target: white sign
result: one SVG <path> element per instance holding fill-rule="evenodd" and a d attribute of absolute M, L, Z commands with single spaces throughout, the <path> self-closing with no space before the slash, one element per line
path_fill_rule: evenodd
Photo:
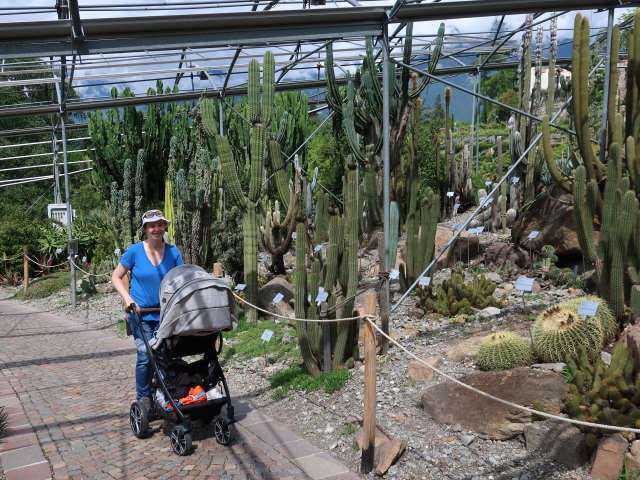
<path fill-rule="evenodd" d="M 86 263 L 87 259 L 86 255 L 85 257 L 84 255 L 82 258 L 82 263 Z"/>
<path fill-rule="evenodd" d="M 446 193 L 447 197 L 452 197 L 454 196 L 454 192 L 452 191 L 450 191 Z"/>
<path fill-rule="evenodd" d="M 583 301 L 579 306 L 577 314 L 585 316 L 595 316 L 599 306 L 599 302 Z"/>
<path fill-rule="evenodd" d="M 484 231 L 484 227 L 482 226 L 480 227 L 472 228 L 467 230 L 468 234 L 473 235 L 471 234 L 475 234 L 477 235 L 483 232 Z"/>
<path fill-rule="evenodd" d="M 493 182 L 489 180 L 485 182 L 485 185 L 488 186 L 492 185 Z"/>
<path fill-rule="evenodd" d="M 237 286 L 236 284 L 235 290 L 240 291 L 244 290 L 246 288 L 246 284 L 238 284 Z"/>
<path fill-rule="evenodd" d="M 457 203 L 453 205 L 453 208 L 457 210 L 460 206 L 460 205 L 461 204 Z"/>
<path fill-rule="evenodd" d="M 274 332 L 267 329 L 262 333 L 261 339 L 265 342 L 269 342 L 272 337 L 274 333 Z"/>
<path fill-rule="evenodd" d="M 60 254 L 62 252 L 62 248 L 57 248 L 55 252 L 56 254 Z"/>
<path fill-rule="evenodd" d="M 462 229 L 462 225 L 460 224 L 454 224 L 452 227 L 452 228 L 454 231 L 458 231 Z"/>
<path fill-rule="evenodd" d="M 308 295 L 307 300 L 309 302 L 311 302 L 312 298 L 311 295 Z"/>
<path fill-rule="evenodd" d="M 328 292 L 319 292 L 316 298 L 316 303 L 318 303 L 325 302 L 328 298 L 329 295 Z"/>
<path fill-rule="evenodd" d="M 399 275 L 399 270 L 392 269 L 389 276 L 390 279 L 398 279 Z"/>
<path fill-rule="evenodd" d="M 533 278 L 529 278 L 525 276 L 520 276 L 516 281 L 515 285 L 515 289 L 518 291 L 531 291 L 533 286 L 534 280 Z"/>
<path fill-rule="evenodd" d="M 538 231 L 533 231 L 528 235 L 528 239 L 534 239 L 538 236 L 540 232 Z"/>
<path fill-rule="evenodd" d="M 321 286 L 318 287 L 318 292 L 321 293 L 325 292 L 325 289 Z"/>
<path fill-rule="evenodd" d="M 362 216 L 365 217 L 367 216 L 366 210 L 365 212 L 364 210 Z"/>
<path fill-rule="evenodd" d="M 314 252 L 318 252 L 322 249 L 322 245 L 316 245 L 314 249 Z"/>
<path fill-rule="evenodd" d="M 292 235 L 292 239 L 296 239 L 297 237 L 297 232 L 293 232 Z"/>
<path fill-rule="evenodd" d="M 272 302 L 277 305 L 278 303 L 284 299 L 284 295 L 282 293 L 278 293 L 273 299 Z"/>
<path fill-rule="evenodd" d="M 518 177 L 513 177 L 512 179 L 512 183 L 514 183 L 514 184 L 519 182 L 520 178 Z"/>
<path fill-rule="evenodd" d="M 121 251 L 121 249 L 120 248 L 116 248 L 114 251 L 114 254 L 119 255 Z"/>
<path fill-rule="evenodd" d="M 485 206 L 493 202 L 494 201 L 494 197 L 487 197 L 482 203 L 483 206 Z"/>
<path fill-rule="evenodd" d="M 430 284 L 431 278 L 427 276 L 421 276 L 419 279 L 419 283 L 417 283 L 421 286 L 429 286 Z"/>

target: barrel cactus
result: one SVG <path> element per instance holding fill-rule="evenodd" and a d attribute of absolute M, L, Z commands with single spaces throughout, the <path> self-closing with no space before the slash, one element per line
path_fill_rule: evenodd
<path fill-rule="evenodd" d="M 584 296 L 571 299 L 552 306 L 543 311 L 533 324 L 532 331 L 533 350 L 540 360 L 547 362 L 563 362 L 567 354 L 576 354 L 581 346 L 585 349 L 589 358 L 593 359 L 599 354 L 604 345 L 613 338 L 617 330 L 615 318 L 611 310 L 602 299 L 594 296 Z M 585 319 L 577 313 L 580 306 L 583 301 L 598 301 L 600 305 L 596 315 Z"/>
<path fill-rule="evenodd" d="M 503 370 L 523 366 L 529 366 L 532 362 L 532 353 L 530 343 L 519 335 L 508 331 L 500 331 L 486 336 L 482 341 L 480 345 L 478 354 L 476 358 L 479 366 L 482 370 Z"/>

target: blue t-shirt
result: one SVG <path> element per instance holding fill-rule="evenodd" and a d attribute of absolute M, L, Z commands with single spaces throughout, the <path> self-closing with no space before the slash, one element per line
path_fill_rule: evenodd
<path fill-rule="evenodd" d="M 140 308 L 158 308 L 160 301 L 159 288 L 162 280 L 169 270 L 184 263 L 179 251 L 174 245 L 166 244 L 162 261 L 158 266 L 154 266 L 147 256 L 142 242 L 138 242 L 127 249 L 119 262 L 131 271 L 130 295 Z M 142 313 L 142 321 L 159 321 L 160 317 L 159 312 Z"/>

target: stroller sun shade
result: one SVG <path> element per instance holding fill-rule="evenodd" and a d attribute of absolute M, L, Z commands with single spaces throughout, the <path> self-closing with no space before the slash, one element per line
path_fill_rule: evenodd
<path fill-rule="evenodd" d="M 165 339 L 170 339 L 177 336 L 203 336 L 222 331 L 235 329 L 237 325 L 233 295 L 229 285 L 221 279 L 214 278 L 202 268 L 195 265 L 181 265 L 170 270 L 160 284 L 160 325 L 149 345 L 154 349 L 158 349 Z"/>

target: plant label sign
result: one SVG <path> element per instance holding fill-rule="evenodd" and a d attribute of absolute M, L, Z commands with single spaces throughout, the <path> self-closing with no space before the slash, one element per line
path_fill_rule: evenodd
<path fill-rule="evenodd" d="M 484 206 L 488 205 L 493 202 L 494 198 L 495 197 L 486 197 L 482 204 Z"/>
<path fill-rule="evenodd" d="M 284 299 L 284 295 L 282 293 L 278 293 L 272 300 L 273 304 L 277 305 L 279 303 Z"/>
<path fill-rule="evenodd" d="M 586 321 L 586 317 L 591 316 L 595 316 L 599 306 L 599 302 L 583 301 L 579 306 L 577 313 L 580 315 L 584 316 Z"/>
<path fill-rule="evenodd" d="M 431 278 L 427 276 L 421 276 L 418 284 L 421 286 L 429 286 L 431 281 Z"/>
<path fill-rule="evenodd" d="M 456 210 L 460 207 L 460 203 L 455 203 L 453 206 L 454 210 Z"/>
<path fill-rule="evenodd" d="M 116 255 L 119 255 L 121 251 L 121 249 L 120 248 L 116 248 L 114 251 L 115 256 Z"/>
<path fill-rule="evenodd" d="M 62 248 L 57 248 L 55 251 L 56 254 L 60 254 L 62 252 Z"/>
<path fill-rule="evenodd" d="M 297 232 L 293 232 L 292 235 L 292 239 L 296 239 L 297 237 Z"/>
<path fill-rule="evenodd" d="M 246 284 L 238 284 L 237 286 L 236 284 L 235 290 L 240 291 L 244 290 L 246 288 Z"/>
<path fill-rule="evenodd" d="M 537 235 L 541 232 L 533 230 L 535 231 L 530 232 L 529 236 L 528 234 L 528 239 L 534 239 L 539 236 Z"/>
<path fill-rule="evenodd" d="M 329 295 L 328 292 L 319 292 L 316 298 L 316 303 L 318 303 L 325 302 L 328 298 Z"/>
<path fill-rule="evenodd" d="M 82 258 L 82 263 L 86 263 L 87 262 L 87 258 L 88 257 L 84 256 Z"/>
<path fill-rule="evenodd" d="M 511 181 L 512 181 L 513 184 L 515 184 L 519 182 L 520 178 L 518 177 L 513 177 Z"/>
<path fill-rule="evenodd" d="M 392 269 L 389 275 L 389 278 L 392 279 L 398 279 L 399 275 L 399 270 Z"/>
<path fill-rule="evenodd" d="M 493 182 L 489 180 L 485 182 L 485 186 L 487 186 L 487 187 L 492 185 Z"/>
<path fill-rule="evenodd" d="M 366 210 L 365 212 L 364 210 L 362 216 L 365 217 L 367 216 Z"/>
<path fill-rule="evenodd" d="M 261 338 L 264 342 L 269 342 L 272 337 L 274 333 L 273 331 L 266 329 L 265 330 L 262 335 Z"/>
<path fill-rule="evenodd" d="M 527 291 L 531 291 L 533 286 L 534 280 L 534 278 L 529 278 L 525 276 L 520 276 L 516 281 L 515 286 L 515 290 L 524 292 Z"/>
<path fill-rule="evenodd" d="M 454 192 L 452 191 L 450 191 L 446 193 L 447 197 L 452 198 L 454 196 Z"/>
<path fill-rule="evenodd" d="M 314 249 L 314 252 L 318 252 L 322 249 L 322 245 L 316 245 Z"/>
<path fill-rule="evenodd" d="M 484 231 L 484 226 L 479 226 L 472 230 L 476 230 L 473 232 L 478 235 Z"/>

